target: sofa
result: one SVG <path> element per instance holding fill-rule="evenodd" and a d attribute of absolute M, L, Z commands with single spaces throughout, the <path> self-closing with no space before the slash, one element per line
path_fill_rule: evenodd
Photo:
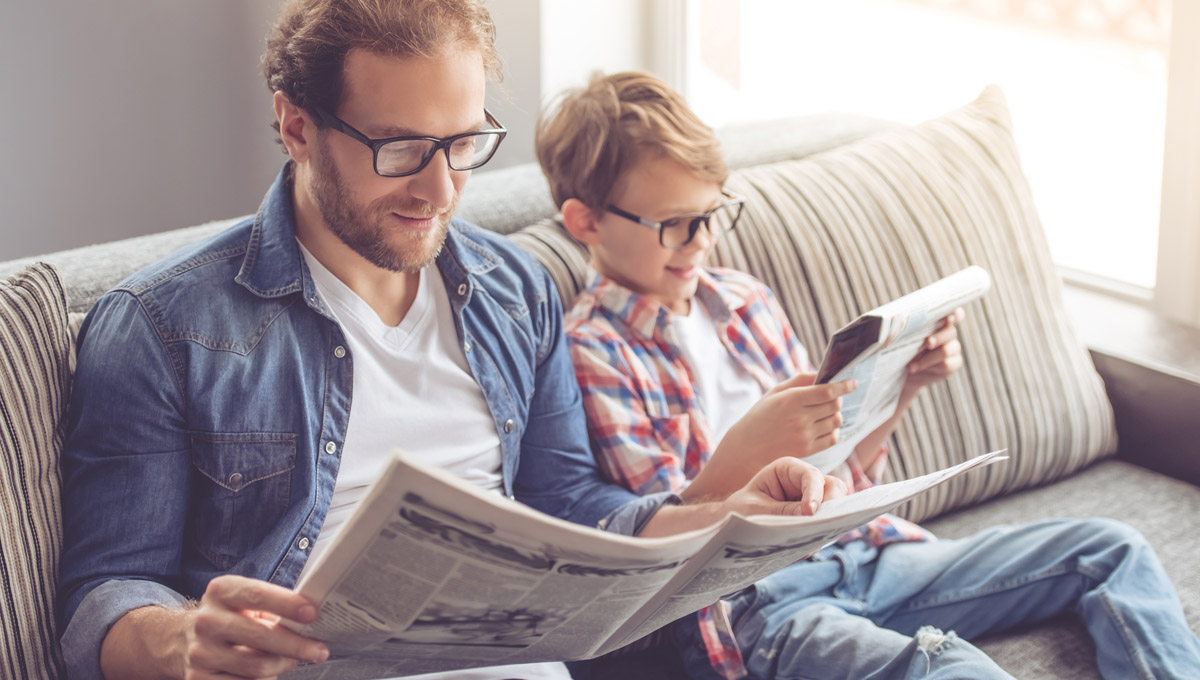
<path fill-rule="evenodd" d="M 964 107 L 914 127 L 836 113 L 748 125 L 719 131 L 733 172 L 728 187 L 748 199 L 742 223 L 716 247 L 713 263 L 746 270 L 771 285 L 809 352 L 818 358 L 832 332 L 859 313 L 972 263 L 986 267 L 993 277 L 993 289 L 972 307 L 960 330 L 965 367 L 947 381 L 926 390 L 892 440 L 887 480 L 917 476 L 993 449 L 1007 448 L 1010 460 L 969 473 L 909 502 L 896 511 L 948 539 L 987 527 L 1048 517 L 1112 516 L 1133 525 L 1154 544 L 1179 592 L 1190 626 L 1200 630 L 1200 487 L 1200 449 L 1195 415 L 1200 387 L 1193 378 L 1145 368 L 1145 363 L 1088 349 L 1072 324 L 1019 160 L 1004 96 L 994 85 Z M 53 613 L 60 533 L 58 459 L 74 357 L 73 332 L 98 296 L 133 271 L 237 221 L 232 219 L 0 264 L 0 547 L 4 596 L 0 601 L 0 679 L 63 677 Z M 475 173 L 459 205 L 458 216 L 516 240 L 551 273 L 564 301 L 573 298 L 586 278 L 586 254 L 557 224 L 546 184 L 535 164 Z M 1017 678 L 1098 679 L 1091 640 L 1076 617 L 1064 616 L 975 641 Z M 574 666 L 579 678 L 671 678 L 679 675 L 671 650 L 659 644 Z"/>

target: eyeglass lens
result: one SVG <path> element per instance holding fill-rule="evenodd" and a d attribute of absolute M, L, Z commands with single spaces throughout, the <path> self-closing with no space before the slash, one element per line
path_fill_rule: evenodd
<path fill-rule="evenodd" d="M 719 237 L 733 228 L 741 211 L 741 204 L 722 204 L 710 213 L 706 214 L 682 216 L 663 222 L 660 229 L 660 243 L 667 248 L 679 248 L 688 244 L 702 226 L 706 226 L 714 237 Z"/>
<path fill-rule="evenodd" d="M 401 140 L 380 146 L 376 159 L 377 171 L 381 174 L 404 174 L 417 170 L 437 149 L 437 143 L 429 140 Z M 488 132 L 482 132 L 457 138 L 446 147 L 446 151 L 450 167 L 454 170 L 468 170 L 479 166 L 486 162 L 495 150 L 500 140 L 500 134 Z"/>

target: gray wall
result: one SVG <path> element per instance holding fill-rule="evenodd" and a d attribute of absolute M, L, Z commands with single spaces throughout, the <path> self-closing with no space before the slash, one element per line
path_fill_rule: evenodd
<path fill-rule="evenodd" d="M 272 144 L 270 100 L 257 66 L 271 2 L 239 0 L 164 2 L 160 0 L 108 0 L 101 2 L 8 0 L 0 3 L 0 147 L 7 153 L 0 170 L 0 261 L 252 212 L 283 157 Z"/>
<path fill-rule="evenodd" d="M 100 3 L 63 0 L 0 0 L 0 146 L 6 157 L 0 167 L 0 261 L 145 234 L 253 212 L 284 159 L 273 139 L 271 101 L 259 70 L 264 36 L 280 0 L 106 0 Z M 489 90 L 488 105 L 510 131 L 502 149 L 484 171 L 533 160 L 532 134 L 537 108 L 551 80 L 554 88 L 581 83 L 592 64 L 606 69 L 642 67 L 642 21 L 652 0 L 487 0 L 497 27 L 497 45 L 504 68 L 503 83 Z"/>

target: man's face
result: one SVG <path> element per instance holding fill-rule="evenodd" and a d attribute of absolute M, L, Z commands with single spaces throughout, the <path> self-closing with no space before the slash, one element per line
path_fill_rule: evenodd
<path fill-rule="evenodd" d="M 309 190 L 329 230 L 365 260 L 389 271 L 416 272 L 431 262 L 442 247 L 455 206 L 470 173 L 450 170 L 442 150 L 417 174 L 396 178 L 381 177 L 374 172 L 372 149 L 340 132 L 328 128 L 319 132 L 312 155 Z M 386 57 L 355 49 L 345 57 L 343 101 L 334 114 L 372 139 L 405 135 L 444 137 L 479 129 L 484 118 L 485 71 L 480 53 L 460 50 L 435 59 Z"/>
<path fill-rule="evenodd" d="M 678 314 L 686 314 L 697 287 L 700 270 L 715 242 L 711 232 L 704 228 L 699 229 L 691 242 L 677 250 L 669 250 L 660 246 L 658 232 L 607 211 L 596 216 L 600 242 L 590 245 L 592 265 L 597 271 L 636 292 L 659 302 Z M 703 179 L 674 160 L 664 157 L 650 157 L 642 160 L 620 176 L 610 203 L 616 207 L 652 221 L 662 221 L 687 213 L 705 212 L 717 206 L 721 198 L 721 186 L 715 182 Z"/>

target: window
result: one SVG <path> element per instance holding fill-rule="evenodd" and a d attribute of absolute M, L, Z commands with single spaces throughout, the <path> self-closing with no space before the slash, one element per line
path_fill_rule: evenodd
<path fill-rule="evenodd" d="M 1152 302 L 1171 316 L 1200 326 L 1200 197 L 1200 131 L 1193 122 L 1200 119 L 1200 3 L 1179 0 L 700 0 L 673 0 L 674 16 L 682 15 L 685 30 L 674 34 L 681 65 L 674 70 L 678 83 L 704 119 L 717 125 L 835 110 L 912 123 L 933 117 L 973 99 L 988 83 L 999 83 L 1008 98 L 1022 160 L 1055 259 L 1069 280 L 1092 282 Z"/>

